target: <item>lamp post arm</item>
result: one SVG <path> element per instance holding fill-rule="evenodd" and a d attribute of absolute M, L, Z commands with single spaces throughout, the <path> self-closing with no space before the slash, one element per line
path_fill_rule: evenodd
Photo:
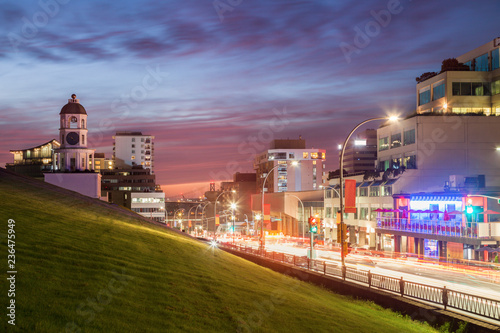
<path fill-rule="evenodd" d="M 349 134 L 345 140 L 341 151 L 339 164 L 340 172 L 340 176 L 339 183 L 340 187 L 339 191 L 340 201 L 340 226 L 342 231 L 343 226 L 344 204 L 343 199 L 344 193 L 343 176 L 344 178 L 343 169 L 343 162 L 345 150 L 347 144 L 350 138 L 355 131 L 361 126 L 369 122 L 379 120 L 385 120 L 389 117 L 377 117 L 375 118 L 371 118 L 364 121 L 355 126 L 353 130 Z M 345 258 L 343 249 L 344 241 L 343 236 L 343 232 L 340 232 L 341 238 L 341 253 L 342 267 L 345 267 Z"/>
<path fill-rule="evenodd" d="M 261 218 L 260 243 L 261 250 L 263 250 L 264 246 L 264 235 L 263 231 L 264 217 L 264 192 L 265 184 L 269 176 L 274 170 L 276 168 L 280 165 L 278 164 L 272 168 L 267 174 L 263 182 L 262 189 L 262 193 L 261 197 L 262 201 L 261 204 L 262 218 Z"/>

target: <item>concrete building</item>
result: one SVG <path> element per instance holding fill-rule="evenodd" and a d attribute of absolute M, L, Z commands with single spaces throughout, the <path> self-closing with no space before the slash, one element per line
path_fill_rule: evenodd
<path fill-rule="evenodd" d="M 13 163 L 6 163 L 6 169 L 23 175 L 38 178 L 43 178 L 43 172 L 48 172 L 52 171 L 54 163 L 54 150 L 59 148 L 61 143 L 54 139 L 52 140 L 37 146 L 25 149 L 9 150 L 14 155 L 14 159 Z"/>
<path fill-rule="evenodd" d="M 131 201 L 131 205 L 130 209 L 135 212 L 145 217 L 158 222 L 165 223 L 165 193 L 161 192 L 130 192 Z"/>
<path fill-rule="evenodd" d="M 422 78 L 416 87 L 417 97 L 417 114 L 432 113 L 454 113 L 458 114 L 471 113 L 490 115 L 500 115 L 500 37 L 496 39 L 481 46 L 456 58 L 458 62 L 465 65 L 450 69 L 442 68 L 441 73 L 432 73 Z"/>
<path fill-rule="evenodd" d="M 271 142 L 270 149 L 256 156 L 254 162 L 254 166 L 257 176 L 257 191 L 261 193 L 264 180 L 267 174 L 274 168 L 273 172 L 269 176 L 266 182 L 265 190 L 270 193 L 275 192 L 298 191 L 306 191 L 318 189 L 322 182 L 322 178 L 324 174 L 324 162 L 326 158 L 325 150 L 321 149 L 306 149 L 306 142 L 301 138 L 297 140 L 275 140 Z M 291 165 L 294 161 L 298 162 L 297 166 Z"/>
<path fill-rule="evenodd" d="M 234 190 L 235 192 L 233 197 L 237 206 L 236 213 L 236 217 L 238 221 L 253 221 L 251 205 L 251 196 L 256 193 L 256 173 L 237 173 L 233 175 L 233 182 L 221 182 L 221 191 L 231 192 Z"/>
<path fill-rule="evenodd" d="M 349 174 L 369 171 L 373 171 L 375 167 L 375 162 L 377 159 L 377 131 L 374 129 L 368 129 L 358 134 L 355 135 L 355 139 L 349 142 L 344 153 L 344 168 Z"/>
<path fill-rule="evenodd" d="M 113 136 L 114 141 L 113 152 L 113 158 L 116 168 L 125 168 L 135 166 L 141 166 L 149 170 L 154 174 L 154 136 L 148 135 L 143 135 L 142 132 L 127 132 L 116 132 L 115 136 Z"/>
<path fill-rule="evenodd" d="M 101 170 L 102 178 L 102 195 L 107 197 L 108 201 L 132 209 L 132 193 L 136 192 L 145 193 L 143 192 L 155 193 L 155 175 L 151 174 L 149 169 L 145 169 L 139 166 L 123 169 L 114 169 L 110 170 L 104 169 Z"/>

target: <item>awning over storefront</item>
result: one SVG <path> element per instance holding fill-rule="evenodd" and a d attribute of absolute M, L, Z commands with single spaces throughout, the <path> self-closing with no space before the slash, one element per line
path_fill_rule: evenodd
<path fill-rule="evenodd" d="M 462 195 L 435 195 L 428 194 L 424 195 L 411 195 L 411 201 L 454 201 L 461 202 L 463 197 Z"/>

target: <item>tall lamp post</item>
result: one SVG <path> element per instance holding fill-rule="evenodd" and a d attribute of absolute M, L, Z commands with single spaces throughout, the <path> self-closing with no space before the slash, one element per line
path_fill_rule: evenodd
<path fill-rule="evenodd" d="M 278 164 L 272 168 L 267 174 L 263 182 L 261 200 L 262 198 L 261 207 L 261 212 L 262 212 L 261 216 L 262 218 L 260 228 L 260 246 L 261 252 L 264 248 L 265 244 L 264 232 L 263 228 L 264 222 L 264 192 L 265 184 L 269 176 L 272 172 L 275 169 L 281 165 L 279 164 Z M 294 166 L 298 165 L 298 161 L 293 161 L 290 165 Z"/>
<path fill-rule="evenodd" d="M 341 245 L 341 261 L 343 269 L 345 268 L 345 263 L 344 242 L 345 242 L 342 231 L 344 227 L 344 201 L 343 203 L 344 198 L 343 169 L 343 161 L 344 157 L 345 149 L 350 138 L 355 131 L 361 126 L 369 122 L 379 120 L 387 120 L 396 121 L 398 118 L 394 116 L 389 117 L 381 117 L 371 118 L 364 121 L 360 123 L 354 127 L 346 138 L 342 146 L 339 163 L 340 173 L 339 183 L 340 187 L 339 191 L 340 201 L 340 225 L 341 231 L 340 233 L 341 237 L 340 241 Z"/>
<path fill-rule="evenodd" d="M 235 215 L 236 203 L 231 203 L 230 208 L 231 206 L 232 213 L 231 211 L 232 217 L 232 243 L 234 244 L 235 225 Z"/>
<path fill-rule="evenodd" d="M 305 213 L 304 206 L 302 201 L 298 196 L 291 194 L 285 194 L 285 196 L 288 195 L 294 197 L 298 199 L 302 206 L 302 238 L 305 238 Z"/>

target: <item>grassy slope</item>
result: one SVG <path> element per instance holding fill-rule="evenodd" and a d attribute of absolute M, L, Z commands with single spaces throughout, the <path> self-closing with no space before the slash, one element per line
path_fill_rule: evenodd
<path fill-rule="evenodd" d="M 315 286 L 286 277 L 216 249 L 212 250 L 203 244 L 179 234 L 126 215 L 86 199 L 35 181 L 9 176 L 0 171 L 0 213 L 2 217 L 1 234 L 2 272 L 6 271 L 6 242 L 7 218 L 16 220 L 17 316 L 15 329 L 6 323 L 5 310 L 2 310 L 2 326 L 10 331 L 70 332 L 78 328 L 83 332 L 233 332 L 238 330 L 257 332 L 420 332 L 433 331 L 429 327 L 403 319 L 398 315 L 369 303 L 361 302 L 333 294 Z M 1 308 L 5 309 L 7 283 L 3 277 L 0 281 Z"/>

